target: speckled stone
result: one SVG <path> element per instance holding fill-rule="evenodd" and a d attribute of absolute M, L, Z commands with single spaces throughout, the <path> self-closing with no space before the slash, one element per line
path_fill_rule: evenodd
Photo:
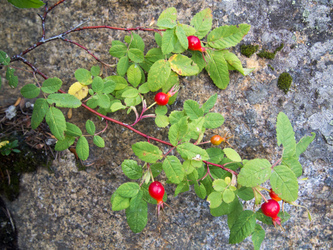
<path fill-rule="evenodd" d="M 259 58 L 255 54 L 248 58 L 240 54 L 239 45 L 232 49 L 240 58 L 244 66 L 257 68 L 247 77 L 234 72 L 230 73 L 230 84 L 226 90 L 219 90 L 214 86 L 206 73 L 195 76 L 181 78 L 181 88 L 177 102 L 169 110 L 181 109 L 185 99 L 192 99 L 202 104 L 214 93 L 218 92 L 218 101 L 213 111 L 223 114 L 226 121 L 222 128 L 206 131 L 205 140 L 215 133 L 232 135 L 231 145 L 244 159 L 265 158 L 273 162 L 281 157 L 281 148 L 276 145 L 275 129 L 276 117 L 279 112 L 285 112 L 292 122 L 297 140 L 313 131 L 317 133 L 317 137 L 300 159 L 304 169 L 300 185 L 298 204 L 305 206 L 311 211 L 313 222 L 308 221 L 305 208 L 284 206 L 292 217 L 284 226 L 286 232 L 264 225 L 266 236 L 261 249 L 331 249 L 333 240 L 332 173 L 333 151 L 332 140 L 333 70 L 332 1 L 283 0 L 265 1 L 232 0 L 226 1 L 164 1 L 136 0 L 87 1 L 77 0 L 66 2 L 54 9 L 48 18 L 46 38 L 61 33 L 83 22 L 87 25 L 110 25 L 120 27 L 148 26 L 165 8 L 173 6 L 177 9 L 180 22 L 188 24 L 195 13 L 209 7 L 213 13 L 213 26 L 249 23 L 252 27 L 242 43 L 257 44 L 262 48 L 272 51 L 284 42 L 284 47 L 273 60 Z M 184 249 L 253 249 L 250 237 L 238 245 L 228 245 L 229 232 L 225 216 L 216 218 L 210 215 L 207 202 L 196 197 L 193 190 L 173 197 L 175 185 L 166 185 L 166 190 L 169 195 L 167 203 L 174 209 L 167 209 L 161 218 L 157 219 L 154 206 L 149 206 L 149 218 L 147 227 L 139 234 L 132 233 L 127 225 L 124 211 L 116 212 L 111 211 L 110 198 L 114 190 L 128 179 L 121 172 L 121 162 L 126 158 L 136 159 L 130 147 L 132 143 L 143 139 L 139 136 L 116 125 L 111 125 L 102 136 L 106 141 L 106 146 L 103 150 L 93 146 L 87 163 L 97 162 L 85 171 L 78 171 L 73 155 L 62 153 L 54 163 L 51 172 L 41 168 L 37 173 L 22 175 L 22 193 L 16 201 L 7 204 L 16 220 L 20 249 L 121 249 L 138 248 L 153 249 L 157 248 Z M 55 41 L 44 45 L 27 54 L 26 58 L 48 76 L 62 79 L 65 91 L 74 81 L 74 71 L 81 67 L 89 69 L 97 64 L 90 55 L 76 47 L 61 41 Z M 42 10 L 18 10 L 3 1 L 0 11 L 0 21 L 3 25 L 0 34 L 0 49 L 5 51 L 11 56 L 27 48 L 41 38 L 40 18 L 35 14 Z M 112 40 L 123 40 L 125 32 L 106 30 L 90 30 L 72 34 L 68 37 L 84 45 L 104 61 L 111 64 L 117 62 L 107 54 Z M 19 90 L 10 91 L 4 79 L 5 72 L 1 71 L 2 85 L 0 92 L 0 105 L 14 104 Z M 135 128 L 158 138 L 167 140 L 167 130 L 150 127 L 152 120 L 145 120 Z M 85 119 L 92 119 L 100 130 L 105 126 L 95 118 L 81 109 L 74 111 L 72 121 L 83 129 Z M 287 72 L 294 78 L 291 90 L 286 94 L 277 88 L 277 78 L 283 72 Z M 30 72 L 18 70 L 20 87 L 34 80 Z M 139 32 L 147 42 L 145 51 L 154 46 L 153 33 Z M 112 117 L 131 123 L 133 116 L 124 119 L 125 113 L 119 112 Z M 20 63 L 14 63 L 15 67 L 29 69 Z M 105 70 L 105 74 L 111 75 L 113 70 Z M 168 147 L 161 147 L 165 153 Z M 253 205 L 247 204 L 250 210 Z"/>

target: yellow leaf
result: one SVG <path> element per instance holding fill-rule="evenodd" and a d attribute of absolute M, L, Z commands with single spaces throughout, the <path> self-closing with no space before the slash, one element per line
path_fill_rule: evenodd
<path fill-rule="evenodd" d="M 79 82 L 75 82 L 75 83 L 71 85 L 68 91 L 68 93 L 76 97 L 80 100 L 81 100 L 87 96 L 88 94 L 88 86 L 83 85 Z"/>
<path fill-rule="evenodd" d="M 10 142 L 8 141 L 4 141 L 0 142 L 0 148 L 4 146 Z"/>

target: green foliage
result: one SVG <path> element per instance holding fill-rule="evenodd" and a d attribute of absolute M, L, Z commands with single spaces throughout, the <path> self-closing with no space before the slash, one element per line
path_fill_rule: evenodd
<path fill-rule="evenodd" d="M 19 140 L 14 140 L 10 142 L 8 141 L 1 141 L 0 144 L 0 151 L 1 155 L 6 156 L 8 156 L 11 152 L 18 153 L 22 152 L 18 149 L 15 148 L 19 146 L 18 141 Z"/>
<path fill-rule="evenodd" d="M 249 58 L 256 52 L 257 52 L 257 51 L 259 47 L 258 45 L 246 45 L 244 44 L 240 46 L 240 51 L 242 55 L 244 55 Z"/>
<path fill-rule="evenodd" d="M 278 88 L 280 88 L 282 90 L 287 94 L 291 85 L 293 79 L 292 78 L 290 74 L 286 72 L 281 73 L 278 79 Z"/>
<path fill-rule="evenodd" d="M 39 8 L 43 6 L 44 4 L 44 2 L 40 0 L 8 0 L 8 2 L 19 8 Z"/>

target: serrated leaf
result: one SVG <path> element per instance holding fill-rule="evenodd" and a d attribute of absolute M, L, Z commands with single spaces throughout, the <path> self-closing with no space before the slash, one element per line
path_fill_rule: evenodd
<path fill-rule="evenodd" d="M 238 218 L 240 213 L 243 211 L 243 207 L 241 203 L 240 203 L 238 199 L 236 199 L 231 203 L 228 204 L 226 203 L 223 204 L 231 205 L 234 204 L 232 208 L 233 210 L 229 213 L 228 214 L 228 225 L 229 229 L 231 229 L 235 222 Z"/>
<path fill-rule="evenodd" d="M 40 87 L 39 89 L 36 85 L 32 84 L 28 84 L 24 85 L 21 89 L 21 93 L 23 97 L 31 99 L 34 98 L 38 97 L 38 96 L 40 93 Z"/>
<path fill-rule="evenodd" d="M 178 184 L 182 181 L 184 177 L 184 173 L 181 162 L 180 162 L 178 158 L 174 156 L 167 156 L 163 162 L 162 167 L 165 173 L 169 180 L 173 183 Z"/>
<path fill-rule="evenodd" d="M 84 85 L 88 85 L 92 83 L 92 76 L 91 72 L 86 69 L 82 68 L 80 68 L 76 70 L 74 74 L 76 79 L 77 79 L 77 81 Z"/>
<path fill-rule="evenodd" d="M 130 50 L 132 48 L 140 49 L 138 50 L 144 51 L 145 47 L 144 41 L 143 40 L 140 36 L 140 35 L 133 33 L 132 32 L 130 39 L 131 39 L 129 43 L 130 44 L 129 46 Z M 127 36 L 125 38 L 126 43 L 128 41 L 126 41 Z"/>
<path fill-rule="evenodd" d="M 209 53 L 210 59 L 205 68 L 216 86 L 221 89 L 225 89 L 228 86 L 229 82 L 229 75 L 227 62 L 225 60 L 221 51 L 215 51 L 207 50 L 208 55 Z"/>
<path fill-rule="evenodd" d="M 170 65 L 172 70 L 178 74 L 184 76 L 188 76 L 195 75 L 199 73 L 199 69 L 197 65 L 189 58 L 186 56 L 179 54 L 175 54 L 169 58 Z"/>
<path fill-rule="evenodd" d="M 158 115 L 165 115 L 167 113 L 168 109 L 166 106 L 162 106 L 158 105 L 155 109 L 155 114 Z"/>
<path fill-rule="evenodd" d="M 204 127 L 212 129 L 220 127 L 224 122 L 224 118 L 221 114 L 217 113 L 208 113 L 205 117 Z"/>
<path fill-rule="evenodd" d="M 252 200 L 254 197 L 253 189 L 248 187 L 240 187 L 242 188 L 238 189 L 237 195 L 243 200 Z"/>
<path fill-rule="evenodd" d="M 73 137 L 77 137 L 82 135 L 82 132 L 80 128 L 74 124 L 67 122 L 66 123 L 66 132 L 65 130 L 66 135 L 73 136 Z"/>
<path fill-rule="evenodd" d="M 197 181 L 196 183 L 195 181 L 194 188 L 195 192 L 198 197 L 202 199 L 205 199 L 206 195 L 206 191 L 205 186 L 201 184 L 202 185 L 198 185 Z"/>
<path fill-rule="evenodd" d="M 191 143 L 187 143 L 189 142 L 181 144 L 177 147 L 177 151 L 181 156 L 183 159 L 194 160 L 208 160 L 209 158 L 209 156 L 205 150 Z"/>
<path fill-rule="evenodd" d="M 280 112 L 277 117 L 276 131 L 277 135 L 277 142 L 280 147 L 281 143 L 283 146 L 283 157 L 291 157 L 295 155 L 296 153 L 296 145 L 295 134 L 293 130 L 293 128 L 287 116 L 287 115 L 282 112 Z"/>
<path fill-rule="evenodd" d="M 236 197 L 234 192 L 232 190 L 228 189 L 226 189 L 223 193 L 223 201 L 226 203 L 231 203 L 235 198 Z"/>
<path fill-rule="evenodd" d="M 131 84 L 135 87 L 136 87 L 140 84 L 141 80 L 141 72 L 140 68 L 137 64 L 133 64 L 128 68 L 127 73 L 127 78 L 130 84 Z"/>
<path fill-rule="evenodd" d="M 230 230 L 229 243 L 232 244 L 240 243 L 241 242 L 255 231 L 256 219 L 255 213 L 249 210 L 245 210 L 243 211 L 242 211 Z"/>
<path fill-rule="evenodd" d="M 129 59 L 136 63 L 140 63 L 143 62 L 144 58 L 144 55 L 142 50 L 134 48 L 130 48 L 132 49 L 129 49 L 128 54 Z"/>
<path fill-rule="evenodd" d="M 207 161 L 217 164 L 223 159 L 224 155 L 223 151 L 221 150 L 223 149 L 217 148 L 213 147 L 215 148 L 210 148 L 206 149 L 206 153 L 207 152 L 209 156 L 209 160 Z"/>
<path fill-rule="evenodd" d="M 286 166 L 290 168 L 294 173 L 297 176 L 295 177 L 300 177 L 302 174 L 303 170 L 302 166 L 299 161 L 299 156 L 298 158 L 295 154 L 293 157 L 282 157 L 282 161 L 281 164 Z"/>
<path fill-rule="evenodd" d="M 163 86 L 167 81 L 170 75 L 171 71 L 170 63 L 168 61 L 162 60 L 157 60 L 151 67 L 149 72 L 148 73 L 148 86 L 151 92 L 152 91 L 156 91 L 163 87 Z"/>
<path fill-rule="evenodd" d="M 187 115 L 192 120 L 198 119 L 198 118 L 203 116 L 203 113 L 204 115 L 203 109 L 200 108 L 198 103 L 193 100 L 186 100 L 184 103 L 184 109 Z"/>
<path fill-rule="evenodd" d="M 116 194 L 116 192 L 111 198 L 112 207 L 112 211 L 119 211 L 128 208 L 130 204 L 130 198 L 126 198 Z"/>
<path fill-rule="evenodd" d="M 179 119 L 177 123 L 172 125 L 169 130 L 168 135 L 170 142 L 173 146 L 177 146 L 182 137 L 186 134 L 188 127 L 187 117 L 182 117 L 184 118 Z M 169 119 L 170 121 L 170 116 Z"/>
<path fill-rule="evenodd" d="M 100 105 L 100 107 L 105 109 L 109 109 L 111 104 L 109 96 L 105 94 L 97 93 L 97 101 L 99 107 Z"/>
<path fill-rule="evenodd" d="M 217 207 L 213 209 L 211 207 L 210 212 L 214 217 L 216 217 L 232 213 L 233 211 L 237 211 L 239 212 L 239 209 L 237 209 L 237 207 L 241 206 L 238 200 L 239 199 L 233 199 L 235 200 L 230 203 L 227 203 L 223 202 Z M 238 216 L 239 214 L 238 212 Z"/>
<path fill-rule="evenodd" d="M 136 106 L 140 104 L 142 101 L 142 97 L 141 99 L 140 95 L 135 96 L 137 97 L 129 98 L 125 98 L 125 103 L 128 107 L 132 106 Z"/>
<path fill-rule="evenodd" d="M 6 78 L 9 82 L 9 86 L 12 88 L 16 88 L 18 84 L 18 77 L 14 75 L 15 69 L 8 67 L 6 71 Z"/>
<path fill-rule="evenodd" d="M 121 96 L 124 98 L 134 98 L 138 96 L 139 95 L 139 91 L 137 89 L 133 88 L 129 88 L 123 92 Z"/>
<path fill-rule="evenodd" d="M 100 67 L 97 65 L 91 67 L 90 71 L 92 75 L 92 76 L 97 77 L 95 76 L 99 76 L 100 72 Z"/>
<path fill-rule="evenodd" d="M 112 103 L 110 107 L 111 111 L 114 112 L 115 112 L 121 109 L 125 109 L 127 107 L 125 106 L 118 100 L 117 101 Z"/>
<path fill-rule="evenodd" d="M 177 41 L 176 35 L 175 34 L 175 30 L 173 29 L 168 29 L 163 33 L 162 42 L 162 48 L 161 46 L 162 52 L 165 56 L 166 55 L 170 53 L 174 50 L 175 45 Z"/>
<path fill-rule="evenodd" d="M 116 91 L 119 90 L 125 89 L 128 85 L 127 81 L 126 80 L 126 79 L 121 76 L 115 75 L 107 77 L 103 80 L 107 81 L 111 81 L 115 82 L 116 86 L 115 89 Z"/>
<path fill-rule="evenodd" d="M 76 149 L 77 154 L 78 156 L 81 160 L 85 160 L 88 159 L 89 155 L 89 145 L 87 140 L 84 136 L 80 136 L 77 142 Z"/>
<path fill-rule="evenodd" d="M 77 108 L 81 106 L 81 102 L 79 99 L 72 95 L 64 93 L 53 93 L 48 96 L 47 101 L 49 104 L 53 104 L 54 103 L 59 107 L 73 108 Z"/>
<path fill-rule="evenodd" d="M 237 177 L 238 183 L 243 186 L 250 187 L 254 187 L 263 183 L 271 177 L 271 165 L 268 160 L 264 159 L 254 159 L 246 162 Z"/>
<path fill-rule="evenodd" d="M 51 107 L 47 110 L 45 118 L 47 123 L 49 126 L 52 133 L 58 140 L 62 140 L 66 137 L 64 137 L 64 132 L 66 129 L 66 123 L 65 118 L 62 112 L 58 109 L 54 107 Z"/>
<path fill-rule="evenodd" d="M 115 90 L 116 86 L 116 82 L 112 81 L 106 81 L 104 84 L 103 93 L 105 94 L 109 94 L 113 92 Z"/>
<path fill-rule="evenodd" d="M 217 93 L 216 93 L 210 97 L 202 106 L 202 110 L 203 108 L 204 113 L 208 113 L 210 109 L 212 109 L 214 106 L 217 100 Z"/>
<path fill-rule="evenodd" d="M 92 88 L 94 92 L 99 93 L 97 92 L 102 92 L 104 87 L 104 83 L 101 77 L 98 76 L 94 78 L 92 84 Z"/>
<path fill-rule="evenodd" d="M 129 59 L 127 55 L 122 57 L 121 57 L 118 62 L 117 65 L 117 72 L 120 76 L 124 76 L 126 73 L 128 69 L 129 65 Z"/>
<path fill-rule="evenodd" d="M 75 137 L 71 136 L 65 136 L 64 140 L 58 140 L 55 146 L 55 150 L 58 151 L 62 151 L 68 149 L 75 141 Z"/>
<path fill-rule="evenodd" d="M 97 135 L 96 134 L 93 138 L 93 143 L 97 146 L 103 148 L 105 147 L 105 142 L 103 138 Z"/>
<path fill-rule="evenodd" d="M 199 68 L 199 73 L 204 69 L 207 64 L 207 58 L 205 62 L 205 55 L 202 54 L 204 53 L 197 51 L 191 51 L 190 49 L 189 53 L 190 52 L 192 56 L 191 59 L 196 63 Z"/>
<path fill-rule="evenodd" d="M 206 36 L 209 31 L 211 30 L 212 26 L 212 15 L 211 10 L 207 8 L 208 9 L 203 10 L 195 15 L 192 19 L 190 24 L 196 29 L 196 31 L 195 35 L 200 39 L 201 39 Z"/>
<path fill-rule="evenodd" d="M 157 26 L 161 27 L 162 28 L 169 28 L 171 29 L 175 27 L 176 26 L 177 12 L 176 8 L 172 7 L 163 11 L 159 17 L 157 21 Z"/>
<path fill-rule="evenodd" d="M 132 145 L 132 149 L 137 157 L 142 160 L 149 163 L 154 163 L 159 160 L 162 159 L 163 155 L 163 154 L 160 149 L 156 146 L 150 143 L 146 142 L 138 142 Z"/>
<path fill-rule="evenodd" d="M 251 26 L 247 24 L 240 24 L 237 26 L 234 25 L 230 26 L 226 25 L 218 27 L 211 32 L 209 34 L 207 38 L 208 45 L 214 48 L 218 49 L 222 49 L 231 47 L 237 45 L 249 31 Z"/>
<path fill-rule="evenodd" d="M 129 226 L 134 233 L 138 233 L 142 231 L 145 227 L 148 221 L 147 215 L 148 213 L 148 209 L 147 202 L 146 202 L 142 200 L 134 207 L 130 206 L 126 209 L 126 216 L 127 222 Z"/>
<path fill-rule="evenodd" d="M 118 187 L 117 191 L 116 191 L 118 195 L 119 195 L 126 198 L 131 198 L 138 194 L 138 193 L 140 189 L 140 185 L 135 182 L 127 182 Z"/>
<path fill-rule="evenodd" d="M 121 164 L 123 173 L 129 178 L 134 180 L 142 177 L 143 173 L 142 167 L 138 165 L 136 161 L 132 160 L 123 160 L 125 161 Z"/>
<path fill-rule="evenodd" d="M 182 25 L 178 24 L 176 27 L 176 35 L 181 45 L 184 49 L 188 49 L 188 41 L 187 36 L 185 32 L 185 30 L 184 30 Z"/>
<path fill-rule="evenodd" d="M 126 55 L 127 51 L 127 46 L 119 41 L 120 43 L 116 45 L 112 45 L 112 46 L 109 51 L 110 55 L 115 57 L 120 58 Z"/>
<path fill-rule="evenodd" d="M 170 124 L 174 124 L 178 122 L 179 122 L 179 120 L 185 116 L 185 112 L 183 111 L 172 111 L 169 116 L 169 118 Z"/>
<path fill-rule="evenodd" d="M 149 50 L 145 56 L 144 61 L 144 62 L 140 64 L 145 71 L 148 72 L 149 72 L 151 66 L 157 61 L 165 58 L 165 57 L 162 52 L 161 48 L 153 48 Z M 158 34 L 157 32 L 156 34 Z"/>
<path fill-rule="evenodd" d="M 46 100 L 47 99 L 40 98 L 35 101 L 35 102 L 31 119 L 31 125 L 32 129 L 36 129 L 43 120 L 49 108 L 49 106 Z"/>
<path fill-rule="evenodd" d="M 87 120 L 85 126 L 87 131 L 90 135 L 94 135 L 95 133 L 95 129 L 96 131 L 95 125 L 91 120 Z"/>
<path fill-rule="evenodd" d="M 175 194 L 174 195 L 175 197 L 180 193 L 189 191 L 189 185 L 187 181 L 183 181 L 181 182 L 177 185 L 177 186 L 175 190 Z"/>
<path fill-rule="evenodd" d="M 223 151 L 227 158 L 229 158 L 231 161 L 236 162 L 242 162 L 242 160 L 238 153 L 233 149 L 231 148 L 224 148 Z"/>
<path fill-rule="evenodd" d="M 253 233 L 252 234 L 252 239 L 251 237 L 254 247 L 255 250 L 260 250 L 260 248 L 261 244 L 265 237 L 265 230 L 263 230 L 263 228 L 258 224 L 256 224 L 255 227 L 255 229 Z"/>
<path fill-rule="evenodd" d="M 7 54 L 6 52 L 0 50 L 0 64 L 1 64 L 5 66 L 9 65 L 10 63 L 10 58 Z"/>
<path fill-rule="evenodd" d="M 291 202 L 296 200 L 298 196 L 298 182 L 296 177 L 293 171 L 286 166 L 281 165 L 279 166 L 274 167 L 272 175 L 271 174 L 270 180 L 271 186 L 275 193 L 283 200 Z"/>
<path fill-rule="evenodd" d="M 68 94 L 75 96 L 77 99 L 81 100 L 87 96 L 89 91 L 89 90 L 88 86 L 83 85 L 79 82 L 74 82 L 70 87 L 68 91 Z"/>
<path fill-rule="evenodd" d="M 224 180 L 220 179 L 215 179 L 212 184 L 212 188 L 213 187 L 215 191 L 222 192 L 226 190 L 224 189 L 226 189 L 228 185 L 227 184 Z"/>
<path fill-rule="evenodd" d="M 209 205 L 211 209 L 212 209 L 216 208 L 220 206 L 222 202 L 222 193 L 220 192 L 214 191 L 210 193 L 207 198 L 207 203 L 208 201 L 210 205 Z"/>
<path fill-rule="evenodd" d="M 304 151 L 305 153 L 305 151 L 309 145 L 315 138 L 316 134 L 313 132 L 311 132 L 312 136 L 305 136 L 297 143 L 296 148 L 296 156 L 299 157 Z"/>
<path fill-rule="evenodd" d="M 248 69 L 244 69 L 241 62 L 238 57 L 234 54 L 228 51 L 229 50 L 224 50 L 223 53 L 223 55 L 228 64 L 232 67 L 233 70 L 237 70 L 238 71 L 243 75 L 245 76 L 252 72 L 254 69 L 255 68 Z"/>
<path fill-rule="evenodd" d="M 163 115 L 156 115 L 155 119 L 155 123 L 158 127 L 163 128 L 164 128 L 169 125 L 169 118 L 167 116 Z"/>
<path fill-rule="evenodd" d="M 8 0 L 8 2 L 19 8 L 38 8 L 42 7 L 45 3 L 43 1 L 37 0 Z"/>
<path fill-rule="evenodd" d="M 61 88 L 62 82 L 60 79 L 55 77 L 56 78 L 49 78 L 43 82 L 41 89 L 45 93 L 51 94 L 56 92 Z"/>

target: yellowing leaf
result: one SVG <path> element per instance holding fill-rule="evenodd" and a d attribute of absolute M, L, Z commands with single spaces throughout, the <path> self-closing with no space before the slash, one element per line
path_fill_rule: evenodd
<path fill-rule="evenodd" d="M 8 141 L 3 141 L 1 142 L 0 143 L 0 148 L 1 148 L 10 142 Z"/>
<path fill-rule="evenodd" d="M 68 91 L 69 94 L 74 96 L 80 100 L 81 100 L 87 96 L 88 94 L 88 86 L 83 85 L 79 82 L 75 82 L 75 83 L 71 85 Z"/>

